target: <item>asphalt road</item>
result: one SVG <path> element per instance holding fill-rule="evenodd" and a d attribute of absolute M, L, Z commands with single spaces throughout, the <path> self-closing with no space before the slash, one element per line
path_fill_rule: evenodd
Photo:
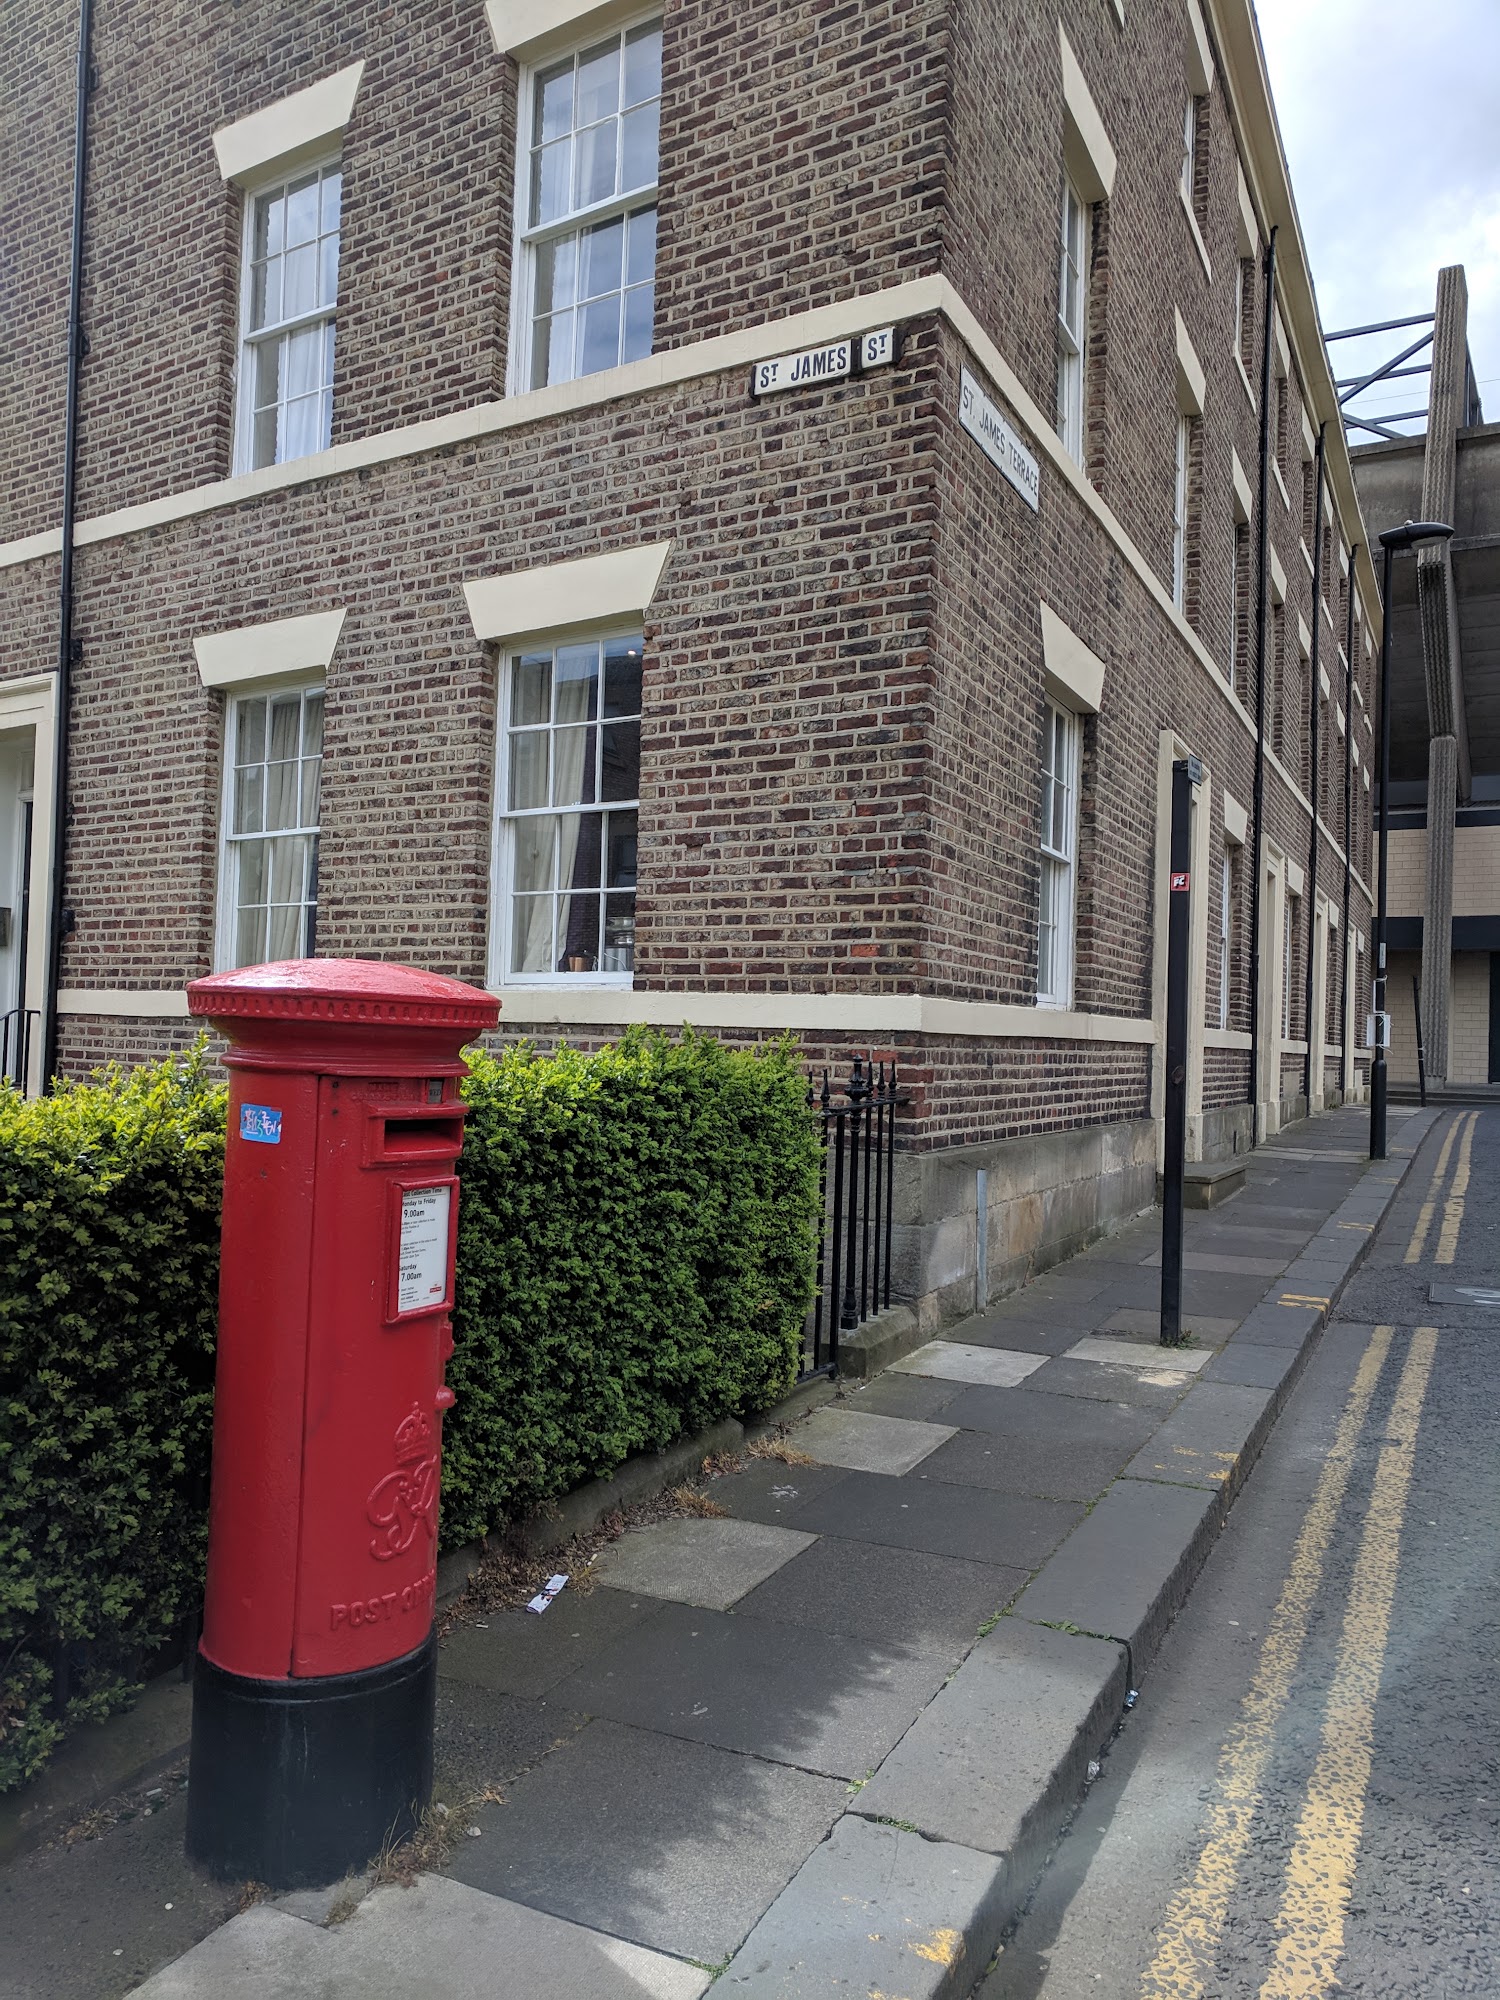
<path fill-rule="evenodd" d="M 1500 1994 L 1500 1109 L 1442 1114 L 1286 1409 L 1087 1797 L 980 1994 L 986 2000 L 1316 2000 L 1335 1994 L 1397 2000 Z M 1494 1305 L 1464 1295 L 1493 1287 Z"/>

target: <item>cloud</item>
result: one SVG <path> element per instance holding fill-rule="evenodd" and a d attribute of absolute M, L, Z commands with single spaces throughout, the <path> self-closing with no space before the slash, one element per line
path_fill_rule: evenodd
<path fill-rule="evenodd" d="M 1431 310 L 1438 269 L 1453 262 L 1465 265 L 1470 297 L 1469 343 L 1483 397 L 1500 416 L 1500 159 L 1495 108 L 1500 99 L 1500 10 L 1493 0 L 1434 0 L 1426 8 L 1397 0 L 1257 0 L 1257 11 L 1281 128 L 1325 327 L 1332 329 Z M 1387 409 L 1425 403 L 1425 380 L 1381 384 Z M 1333 350 L 1337 373 L 1345 376 L 1364 351 L 1342 343 Z M 1392 350 L 1393 335 L 1369 345 L 1370 363 Z"/>

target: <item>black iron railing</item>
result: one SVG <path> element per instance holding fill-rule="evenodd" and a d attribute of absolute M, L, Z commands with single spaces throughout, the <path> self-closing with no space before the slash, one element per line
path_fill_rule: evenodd
<path fill-rule="evenodd" d="M 39 1032 L 41 1016 L 38 1010 L 17 1006 L 0 1016 L 0 1077 L 14 1082 L 24 1090 L 28 1079 L 34 1037 Z"/>
<path fill-rule="evenodd" d="M 836 1371 L 840 1331 L 849 1332 L 891 1304 L 895 1114 L 905 1100 L 899 1095 L 896 1062 L 856 1057 L 846 1084 L 833 1085 L 825 1069 L 820 1089 L 808 1088 L 808 1104 L 819 1124 L 821 1143 L 821 1229 L 818 1253 L 816 1298 L 806 1331 L 802 1378 Z"/>

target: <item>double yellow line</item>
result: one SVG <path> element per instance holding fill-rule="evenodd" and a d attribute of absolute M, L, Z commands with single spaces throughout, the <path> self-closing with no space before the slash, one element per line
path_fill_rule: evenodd
<path fill-rule="evenodd" d="M 1443 1205 L 1443 1213 L 1434 1260 L 1437 1264 L 1451 1266 L 1455 1259 L 1469 1181 L 1473 1135 L 1480 1114 L 1477 1110 L 1457 1116 L 1449 1125 L 1431 1182 L 1403 1260 L 1406 1265 L 1420 1264 L 1438 1205 L 1439 1190 L 1447 1172 L 1455 1141 L 1462 1130 L 1457 1167 Z"/>
<path fill-rule="evenodd" d="M 1417 1433 L 1436 1346 L 1436 1330 L 1422 1327 L 1411 1337 L 1383 1440 L 1344 1619 L 1334 1678 L 1327 1697 L 1319 1752 L 1301 1809 L 1278 1916 L 1279 1943 L 1259 2000 L 1321 2000 L 1334 1988 L 1370 1773 L 1373 1720 L 1396 1586 L 1402 1525 L 1412 1473 Z M 1160 1928 L 1158 1949 L 1141 1985 L 1141 2000 L 1200 2000 L 1213 1971 L 1231 1897 L 1255 1828 L 1277 1726 L 1291 1696 L 1358 1444 L 1393 1338 L 1393 1327 L 1372 1330 L 1301 1529 L 1253 1678 L 1219 1760 L 1216 1789 L 1197 1868 L 1170 1903 Z"/>

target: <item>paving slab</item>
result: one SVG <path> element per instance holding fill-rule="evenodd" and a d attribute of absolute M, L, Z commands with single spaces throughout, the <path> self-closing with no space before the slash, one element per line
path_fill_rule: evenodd
<path fill-rule="evenodd" d="M 582 1664 L 600 1645 L 657 1609 L 656 1599 L 602 1587 L 580 1590 L 569 1586 L 542 1615 L 519 1610 L 494 1611 L 470 1624 L 456 1626 L 439 1645 L 439 1676 L 530 1700 L 546 1694 L 559 1680 Z"/>
<path fill-rule="evenodd" d="M 1030 1569 L 1042 1562 L 1083 1513 L 1081 1505 L 993 1493 L 914 1476 L 900 1481 L 885 1480 L 879 1475 L 851 1473 L 847 1480 L 798 1511 L 797 1524 L 822 1533 L 965 1559 Z"/>
<path fill-rule="evenodd" d="M 1244 1320 L 1229 1344 L 1242 1343 L 1285 1347 L 1300 1352 L 1326 1315 L 1327 1307 L 1277 1301 L 1259 1306 Z"/>
<path fill-rule="evenodd" d="M 185 1772 L 162 1775 L 162 1797 L 113 1826 L 99 1840 L 58 1840 L 24 1853 L 0 1871 L 0 1992 L 9 2000 L 29 2000 L 36 1994 L 78 1996 L 78 2000 L 113 2000 L 235 1915 L 239 1887 L 214 1883 L 188 1863 L 183 1849 L 186 1812 Z"/>
<path fill-rule="evenodd" d="M 458 1881 L 649 1947 L 716 1964 L 730 1954 L 837 1818 L 848 1798 L 845 1783 L 650 1731 L 599 1720 L 540 1771 L 517 1783 L 504 1800 L 475 1814 L 482 1836 L 461 1842 L 450 1869 Z M 480 1992 L 491 1993 L 531 1997 L 524 1984 L 505 1982 Z M 587 1987 L 567 2000 L 585 2000 Z"/>
<path fill-rule="evenodd" d="M 1200 1381 L 1192 1388 L 1149 1443 L 1132 1460 L 1126 1470 L 1129 1477 L 1237 1491 L 1245 1476 L 1247 1449 L 1257 1448 L 1274 1402 L 1269 1388 Z"/>
<path fill-rule="evenodd" d="M 1003 1865 L 993 1857 L 846 1815 L 816 1850 L 748 1938 L 716 1985 L 739 2000 L 891 2000 L 955 2000 L 969 1993 L 993 1953 L 1003 1926 Z"/>
<path fill-rule="evenodd" d="M 848 1389 L 844 1397 L 844 1406 L 865 1413 L 925 1421 L 940 1418 L 961 1388 L 962 1384 L 925 1376 L 914 1376 L 888 1371 L 868 1382 Z"/>
<path fill-rule="evenodd" d="M 1131 1647 L 1133 1673 L 1139 1678 L 1196 1575 L 1217 1528 L 1222 1506 L 1219 1492 L 1123 1478 L 1115 1483 L 1016 1601 L 1013 1614 L 1046 1625 L 1069 1625 L 1084 1633 L 1121 1640 Z"/>
<path fill-rule="evenodd" d="M 458 1681 L 440 1680 L 436 1698 L 435 1798 L 449 1803 L 505 1784 L 522 1771 L 537 1764 L 584 1724 L 585 1718 L 552 1701 L 530 1702 Z"/>
<path fill-rule="evenodd" d="M 915 1420 L 868 1414 L 845 1407 L 826 1407 L 815 1412 L 796 1432 L 796 1447 L 821 1463 L 888 1476 L 898 1476 L 908 1471 L 953 1434 L 952 1427 Z"/>
<path fill-rule="evenodd" d="M 1237 1341 L 1232 1341 L 1221 1353 L 1217 1354 L 1200 1374 L 1199 1381 L 1237 1383 L 1277 1391 L 1293 1372 L 1301 1358 L 1295 1349 Z"/>
<path fill-rule="evenodd" d="M 1072 1267 L 1054 1266 L 1035 1280 L 1029 1289 L 1033 1298 L 1050 1301 L 1087 1301 L 1096 1297 L 1107 1288 L 1109 1281 L 1106 1264 L 1101 1257 L 1072 1261 Z M 1127 1240 L 1122 1232 L 1113 1242 L 1122 1244 Z"/>
<path fill-rule="evenodd" d="M 257 2000 L 290 2000 L 319 1986 L 335 1941 L 334 1935 L 283 1911 L 260 1905 L 238 1915 L 136 1990 L 150 2000 Z"/>
<path fill-rule="evenodd" d="M 1036 1388 L 1034 1378 L 1021 1390 L 974 1388 L 963 1391 L 950 1407 L 954 1423 L 962 1429 L 1044 1442 L 1085 1442 L 1120 1443 L 1134 1451 L 1150 1437 L 1159 1419 L 1153 1411 L 1139 1409 L 1122 1400 L 1102 1401 L 1047 1393 Z M 1102 1378 L 1098 1369 L 1088 1369 L 1089 1378 L 1097 1384 Z"/>
<path fill-rule="evenodd" d="M 1168 1411 L 1184 1391 L 1190 1377 L 1185 1374 L 1153 1372 L 1073 1360 L 1064 1356 L 1051 1359 L 1029 1381 L 1028 1388 L 1060 1398 L 1081 1398 L 1136 1406 L 1144 1411 Z"/>
<path fill-rule="evenodd" d="M 1002 1610 L 1029 1578 L 1027 1569 L 972 1562 L 911 1550 L 824 1536 L 741 1602 L 740 1613 L 862 1638 L 909 1651 L 938 1653 L 952 1662 L 974 1643 L 982 1624 Z"/>
<path fill-rule="evenodd" d="M 405 2000 L 416 1991 L 432 2000 L 487 2000 L 502 1989 L 536 2000 L 698 2000 L 713 1976 L 701 1969 L 481 1892 L 440 1876 L 419 1876 L 411 1888 L 381 1888 L 335 1930 L 322 1930 L 268 1906 L 249 1909 L 138 1989 L 152 2000 L 307 2000 Z"/>
<path fill-rule="evenodd" d="M 965 1343 L 1046 1355 L 1060 1352 L 1083 1332 L 1092 1329 L 1104 1307 L 1096 1300 L 1087 1304 L 1066 1320 L 1037 1316 L 1026 1316 L 1019 1312 L 1000 1320 L 962 1321 L 955 1329 Z"/>
<path fill-rule="evenodd" d="M 1084 1781 L 1085 1767 L 1116 1727 L 1127 1688 L 1125 1647 L 1116 1642 L 1063 1633 L 1008 1617 L 984 1638 L 858 1795 L 854 1810 L 862 1815 L 899 1821 L 935 1838 L 1010 1857 L 1022 1889 Z"/>
<path fill-rule="evenodd" d="M 1230 1275 L 1272 1277 L 1284 1271 L 1289 1260 L 1286 1256 L 1263 1258 L 1210 1250 L 1190 1250 L 1183 1253 L 1183 1267 L 1185 1271 Z M 1158 1250 L 1142 1260 L 1143 1265 L 1160 1267 L 1163 1254 Z"/>
<path fill-rule="evenodd" d="M 1153 1309 L 1124 1308 L 1110 1315 L 1099 1329 L 1101 1334 L 1116 1333 L 1133 1335 L 1142 1339 L 1159 1339 L 1160 1307 Z M 1183 1314 L 1182 1319 L 1183 1330 L 1210 1345 L 1216 1345 L 1227 1339 L 1240 1322 L 1234 1318 L 1197 1314 Z"/>
<path fill-rule="evenodd" d="M 792 1513 L 814 1495 L 836 1485 L 849 1476 L 845 1469 L 815 1464 L 790 1464 L 768 1459 L 752 1461 L 742 1471 L 725 1475 L 713 1481 L 709 1489 L 712 1499 L 736 1518 L 762 1521 L 772 1525 L 790 1525 Z"/>
<path fill-rule="evenodd" d="M 855 1779 L 875 1767 L 939 1686 L 950 1664 L 944 1655 L 748 1616 L 668 1604 L 659 1618 L 628 1632 L 560 1686 L 552 1699 L 580 1712 L 840 1777 Z"/>
<path fill-rule="evenodd" d="M 1107 1287 L 1102 1286 L 1083 1297 L 1038 1296 L 1032 1284 L 993 1305 L 978 1319 L 962 1322 L 965 1338 L 985 1345 L 994 1333 L 1001 1344 L 1006 1344 L 1006 1329 L 1011 1323 L 1048 1329 L 1085 1331 L 1093 1326 L 1110 1305 Z"/>
<path fill-rule="evenodd" d="M 1227 1216 L 1219 1212 L 1189 1226 L 1186 1246 L 1195 1251 L 1229 1250 L 1232 1245 L 1239 1245 L 1238 1254 L 1270 1253 L 1275 1250 L 1295 1251 L 1305 1245 L 1313 1235 L 1312 1223 L 1306 1220 L 1300 1228 L 1256 1220 L 1254 1214 L 1237 1203 L 1234 1212 Z"/>
<path fill-rule="evenodd" d="M 1044 1355 L 986 1345 L 975 1345 L 940 1338 L 924 1346 L 893 1366 L 893 1372 L 932 1377 L 969 1384 L 1013 1388 L 1043 1364 Z"/>
<path fill-rule="evenodd" d="M 527 2000 L 699 2000 L 713 1976 L 699 1967 L 483 1893 L 449 1878 L 424 1875 L 408 1890 L 395 1885 L 375 1891 L 339 1928 L 324 1931 L 262 1906 L 244 1913 L 139 1990 L 151 2000 L 352 2000 L 407 2000 L 415 1992 L 430 2000 L 475 2000 L 501 1992 L 527 1995 Z"/>
<path fill-rule="evenodd" d="M 619 1591 L 638 1593 L 659 1599 L 724 1610 L 809 1545 L 810 1536 L 794 1529 L 741 1518 L 688 1517 L 633 1530 L 605 1548 L 596 1559 L 593 1568 L 600 1581 Z"/>
<path fill-rule="evenodd" d="M 1133 1454 L 1130 1445 L 996 1436 L 988 1432 L 963 1431 L 924 1462 L 922 1470 L 926 1478 L 1003 1493 L 1031 1495 L 1067 1501 L 1092 1501 L 1123 1470 Z"/>
<path fill-rule="evenodd" d="M 1150 1379 L 1173 1377 L 1188 1377 L 1206 1365 L 1210 1350 L 1198 1347 L 1171 1347 L 1126 1339 L 1094 1335 L 1083 1338 L 1067 1350 L 1064 1359 L 1084 1361 L 1117 1368 L 1126 1367 L 1137 1369 Z"/>
<path fill-rule="evenodd" d="M 1347 1253 L 1320 1259 L 1299 1259 L 1286 1270 L 1282 1283 L 1285 1291 L 1331 1300 L 1350 1274 L 1358 1260 L 1358 1252 L 1351 1250 Z"/>

